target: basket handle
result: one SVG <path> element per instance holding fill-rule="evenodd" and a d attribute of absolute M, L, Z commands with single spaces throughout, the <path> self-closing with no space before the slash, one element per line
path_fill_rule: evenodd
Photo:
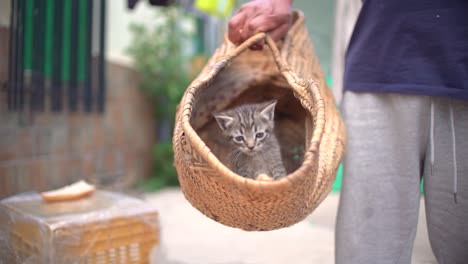
<path fill-rule="evenodd" d="M 268 33 L 263 32 L 259 32 L 249 38 L 242 43 L 234 49 L 226 56 L 229 61 L 236 57 L 245 50 L 258 42 L 262 40 L 266 40 L 266 44 L 270 49 L 275 61 L 280 71 L 288 70 L 287 64 L 281 56 L 277 46 L 273 40 Z"/>

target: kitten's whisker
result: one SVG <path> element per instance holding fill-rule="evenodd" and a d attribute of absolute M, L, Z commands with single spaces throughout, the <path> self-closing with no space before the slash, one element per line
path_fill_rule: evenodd
<path fill-rule="evenodd" d="M 240 151 L 236 151 L 234 159 L 234 160 L 237 164 L 237 162 L 242 152 Z"/>
<path fill-rule="evenodd" d="M 237 162 L 238 158 L 240 157 L 241 151 L 237 149 L 232 150 L 229 154 L 229 158 L 232 160 L 230 161 Z"/>

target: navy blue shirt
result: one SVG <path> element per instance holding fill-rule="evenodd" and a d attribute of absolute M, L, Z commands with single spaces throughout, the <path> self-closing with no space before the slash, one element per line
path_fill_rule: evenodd
<path fill-rule="evenodd" d="M 468 100 L 468 0 L 365 0 L 359 16 L 347 51 L 344 81 L 344 89 L 353 91 L 366 92 L 381 92 L 446 96 L 454 98 Z"/>

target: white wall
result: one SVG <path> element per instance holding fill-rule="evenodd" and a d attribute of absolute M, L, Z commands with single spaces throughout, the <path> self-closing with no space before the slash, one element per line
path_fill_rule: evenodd
<path fill-rule="evenodd" d="M 10 5 L 11 1 L 1 0 L 0 1 L 0 26 L 5 26 L 9 25 L 10 21 L 10 12 L 11 7 Z"/>
<path fill-rule="evenodd" d="M 131 58 L 127 55 L 126 50 L 131 44 L 131 40 L 132 36 L 129 29 L 130 24 L 135 23 L 142 24 L 148 26 L 155 26 L 157 22 L 157 14 L 156 9 L 160 7 L 152 6 L 146 1 L 140 1 L 135 8 L 131 10 L 127 8 L 125 0 L 114 0 L 110 1 L 107 1 L 106 44 L 106 52 L 107 60 L 124 65 L 131 66 Z M 181 27 L 188 32 L 194 32 L 195 26 L 192 20 L 188 19 L 186 20 L 181 20 Z M 187 43 L 184 46 L 186 52 L 189 54 L 193 51 L 193 43 Z"/>
<path fill-rule="evenodd" d="M 359 13 L 362 5 L 361 0 L 337 0 L 337 6 L 335 16 L 335 25 L 333 47 L 333 66 L 332 70 L 333 86 L 333 91 L 336 103 L 341 103 L 343 90 L 343 81 L 345 57 L 348 45 L 350 39 Z"/>
<path fill-rule="evenodd" d="M 108 60 L 118 63 L 130 65 L 131 61 L 128 55 L 124 52 L 131 43 L 131 37 L 129 29 L 129 25 L 134 22 L 141 23 L 148 25 L 153 25 L 155 18 L 154 6 L 149 5 L 148 1 L 140 1 L 133 10 L 128 9 L 125 0 L 114 0 L 110 1 L 107 1 L 107 24 L 106 55 Z"/>

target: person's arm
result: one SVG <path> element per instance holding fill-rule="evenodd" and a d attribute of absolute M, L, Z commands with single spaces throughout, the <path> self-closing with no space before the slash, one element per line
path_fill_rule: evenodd
<path fill-rule="evenodd" d="M 259 32 L 268 32 L 271 37 L 275 40 L 281 39 L 285 36 L 291 25 L 292 16 L 291 12 L 292 6 L 292 0 L 253 0 L 243 5 L 242 5 L 236 15 L 229 20 L 228 35 L 229 39 L 235 44 L 239 44 L 255 34 Z"/>

